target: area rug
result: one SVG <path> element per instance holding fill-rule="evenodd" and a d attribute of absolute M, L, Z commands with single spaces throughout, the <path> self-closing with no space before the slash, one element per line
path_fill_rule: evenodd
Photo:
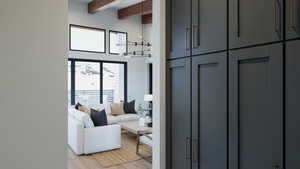
<path fill-rule="evenodd" d="M 92 155 L 92 156 L 103 168 L 107 168 L 127 163 L 143 159 L 149 162 L 153 161 L 152 160 L 152 148 L 144 145 L 140 145 L 139 148 L 139 152 L 140 153 L 136 154 L 136 137 L 133 135 L 123 134 L 122 137 L 122 147 L 123 148 L 110 151 L 97 153 Z"/>
<path fill-rule="evenodd" d="M 129 151 L 125 149 L 117 149 L 119 150 L 115 150 L 94 154 L 92 155 L 98 162 L 102 167 L 106 168 L 126 163 L 133 161 L 139 160 L 142 158 L 139 156 L 134 152 Z"/>

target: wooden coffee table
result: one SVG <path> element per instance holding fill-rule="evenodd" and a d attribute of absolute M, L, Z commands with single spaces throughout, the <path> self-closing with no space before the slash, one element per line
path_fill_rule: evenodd
<path fill-rule="evenodd" d="M 138 155 L 139 147 L 139 137 L 146 134 L 151 134 L 152 132 L 152 127 L 142 126 L 139 125 L 139 121 L 137 120 L 133 121 L 121 122 L 120 124 L 122 128 L 123 129 L 135 135 L 136 135 L 137 144 L 136 147 L 136 152 Z"/>

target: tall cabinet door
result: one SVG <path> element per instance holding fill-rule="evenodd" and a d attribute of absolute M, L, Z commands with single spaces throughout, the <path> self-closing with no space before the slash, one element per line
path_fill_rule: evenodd
<path fill-rule="evenodd" d="M 230 33 L 230 48 L 236 48 L 244 46 L 259 44 L 267 43 L 282 40 L 282 34 L 283 28 L 282 24 L 283 22 L 282 18 L 283 10 L 283 5 L 282 0 L 229 0 L 229 7 L 230 15 L 229 19 Z"/>
<path fill-rule="evenodd" d="M 286 33 L 287 39 L 292 39 L 300 37 L 300 1 L 298 0 L 286 0 L 286 8 L 287 6 L 286 15 Z"/>
<path fill-rule="evenodd" d="M 286 55 L 286 169 L 292 169 L 299 168 L 300 146 L 300 134 L 299 130 L 300 126 L 300 107 L 299 103 L 300 91 L 300 66 L 299 68 L 300 62 L 300 40 L 294 41 L 287 42 Z"/>
<path fill-rule="evenodd" d="M 169 35 L 168 39 L 170 43 L 169 44 L 168 48 L 169 52 L 169 59 L 181 57 L 190 56 L 191 48 L 191 0 L 168 0 L 168 20 L 166 20 L 170 23 L 168 25 Z"/>
<path fill-rule="evenodd" d="M 227 65 L 227 55 L 225 51 L 224 53 L 219 53 L 201 56 L 196 57 L 192 59 L 192 128 L 192 135 L 193 139 L 192 144 L 192 169 L 227 169 Z"/>
<path fill-rule="evenodd" d="M 282 113 L 283 106 L 282 93 L 283 89 L 282 82 L 283 71 L 282 58 L 282 44 L 271 45 L 238 50 L 230 53 L 229 74 L 229 89 L 230 93 L 229 102 L 230 145 L 230 162 L 229 169 L 282 169 L 283 151 L 283 111 Z"/>
<path fill-rule="evenodd" d="M 217 51 L 226 50 L 227 46 L 227 0 L 192 0 L 192 54 L 195 55 L 211 52 Z"/>
<path fill-rule="evenodd" d="M 168 81 L 167 94 L 168 97 L 167 102 L 167 137 L 167 153 L 168 151 L 167 159 L 167 163 L 168 169 L 190 169 L 190 163 L 191 155 L 190 151 L 191 133 L 191 124 L 190 101 L 190 59 L 180 59 L 173 61 L 169 62 L 167 83 Z"/>

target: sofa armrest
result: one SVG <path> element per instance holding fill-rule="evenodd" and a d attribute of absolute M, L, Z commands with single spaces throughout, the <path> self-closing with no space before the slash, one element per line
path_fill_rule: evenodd
<path fill-rule="evenodd" d="M 85 137 L 84 142 L 84 152 L 85 154 L 89 154 L 99 152 L 115 149 L 121 148 L 121 126 L 118 124 L 114 125 L 110 125 L 97 127 L 91 128 L 85 128 L 84 137 Z"/>
<path fill-rule="evenodd" d="M 75 154 L 79 155 L 84 153 L 83 145 L 84 141 L 84 124 L 78 120 L 71 116 L 68 116 L 68 144 Z"/>

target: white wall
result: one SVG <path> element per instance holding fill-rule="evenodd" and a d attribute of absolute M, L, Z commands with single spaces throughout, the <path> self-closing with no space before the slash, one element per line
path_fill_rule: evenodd
<path fill-rule="evenodd" d="M 0 169 L 67 169 L 67 149 L 66 145 L 67 127 L 67 64 L 66 60 L 68 39 L 67 38 L 67 25 L 68 21 L 67 14 L 67 0 L 20 0 L 16 1 L 8 0 L 0 0 L 0 7 L 0 86 Z"/>
<path fill-rule="evenodd" d="M 154 37 L 155 37 L 153 33 L 153 24 L 144 24 L 143 27 L 143 32 L 144 40 L 147 42 L 151 43 L 153 45 L 153 41 Z M 147 64 L 152 63 L 153 63 L 154 59 L 154 57 L 153 56 L 151 58 L 147 58 L 146 61 Z M 148 64 L 146 68 L 147 75 L 147 79 L 149 79 L 148 66 Z M 147 93 L 149 90 L 149 85 L 148 83 L 146 84 L 147 88 Z M 152 56 L 154 53 L 153 50 L 153 46 L 152 47 L 152 53 L 151 51 Z M 153 80 L 157 80 L 156 79 L 153 75 Z"/>
<path fill-rule="evenodd" d="M 139 41 L 142 34 L 142 30 L 141 17 L 136 16 L 128 18 L 124 20 L 119 20 L 117 14 L 117 9 L 107 9 L 99 12 L 95 14 L 88 14 L 87 9 L 87 4 L 83 3 L 73 0 L 69 0 L 69 23 L 74 24 L 92 27 L 102 28 L 107 30 L 107 51 L 108 49 L 108 30 L 113 30 L 120 31 L 128 33 L 128 37 L 130 41 Z M 143 103 L 143 97 L 146 91 L 147 82 L 146 63 L 146 59 L 144 58 L 126 59 L 120 56 L 105 54 L 83 52 L 71 51 L 70 50 L 69 55 L 70 58 L 77 58 L 90 59 L 103 60 L 124 61 L 128 62 L 128 102 L 136 98 L 136 108 L 139 103 Z"/>
<path fill-rule="evenodd" d="M 153 38 L 154 40 L 153 31 L 153 24 L 144 24 L 143 27 L 143 32 L 144 38 L 146 41 L 151 43 L 152 45 L 153 43 Z"/>
<path fill-rule="evenodd" d="M 153 28 L 152 32 L 154 36 L 153 37 L 153 75 L 154 79 L 153 90 L 154 99 L 153 106 L 153 136 L 154 140 L 153 151 L 153 169 L 166 169 L 166 0 L 153 0 Z"/>

